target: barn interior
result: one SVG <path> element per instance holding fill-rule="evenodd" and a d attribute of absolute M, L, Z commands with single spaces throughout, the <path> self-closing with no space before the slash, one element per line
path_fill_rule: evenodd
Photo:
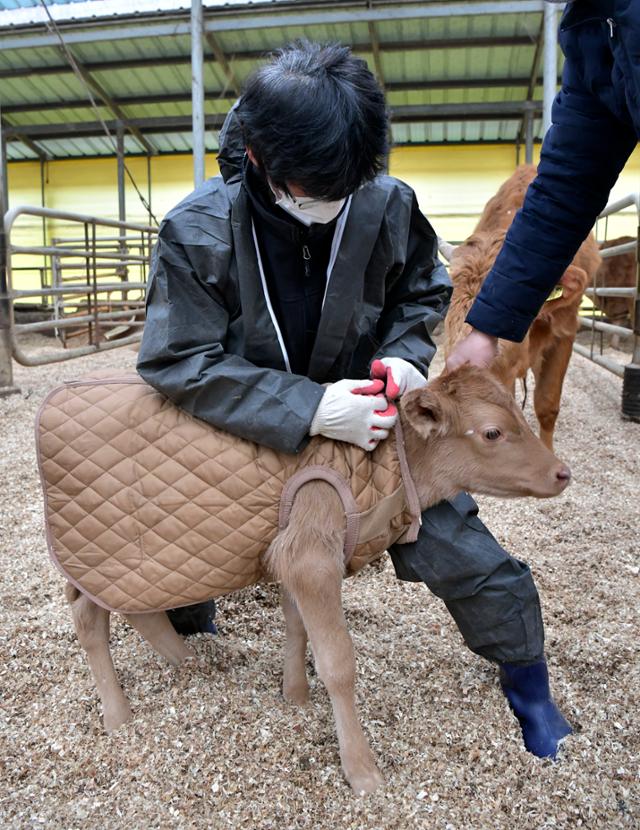
<path fill-rule="evenodd" d="M 192 637 L 196 658 L 177 670 L 150 653 L 123 618 L 112 616 L 114 659 L 135 711 L 135 719 L 110 737 L 101 730 L 98 704 L 67 613 L 62 580 L 48 560 L 32 424 L 43 398 L 56 386 L 97 371 L 133 372 L 145 319 L 145 295 L 158 228 L 166 213 L 206 179 L 218 175 L 219 130 L 252 71 L 278 49 L 299 39 L 343 43 L 364 59 L 384 90 L 391 118 L 388 172 L 409 184 L 438 235 L 455 247 L 472 234 L 486 203 L 520 164 L 537 164 L 564 66 L 557 35 L 564 3 L 519 0 L 140 0 L 133 6 L 120 0 L 0 0 L 0 311 L 0 536 L 0 683 L 2 694 L 0 821 L 7 828 L 100 826 L 106 828 L 350 828 L 361 830 L 424 828 L 633 828 L 640 822 L 638 775 L 640 680 L 636 633 L 640 624 L 638 456 L 637 390 L 640 356 L 638 248 L 640 149 L 634 150 L 593 230 L 605 263 L 581 298 L 580 325 L 564 389 L 555 450 L 571 463 L 575 479 L 565 495 L 551 501 L 479 499 L 484 519 L 503 546 L 532 566 L 542 599 L 553 688 L 576 729 L 557 764 L 528 756 L 498 689 L 494 666 L 467 651 L 445 608 L 419 584 L 399 582 L 386 561 L 344 583 L 345 614 L 358 652 L 358 705 L 388 784 L 369 798 L 353 798 L 340 774 L 328 697 L 309 660 L 311 705 L 295 711 L 279 697 L 283 636 L 277 586 L 267 583 L 218 599 L 218 636 Z M 531 386 L 516 390 L 529 422 L 535 425 Z M 444 366 L 439 352 L 431 375 Z"/>

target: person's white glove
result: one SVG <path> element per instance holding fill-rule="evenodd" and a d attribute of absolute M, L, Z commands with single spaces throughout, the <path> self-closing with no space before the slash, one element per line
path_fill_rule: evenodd
<path fill-rule="evenodd" d="M 393 400 L 411 390 L 424 387 L 427 381 L 425 377 L 409 362 L 399 358 L 390 357 L 376 360 L 372 362 L 370 373 L 371 378 L 382 380 L 385 384 L 385 395 L 388 400 Z"/>
<path fill-rule="evenodd" d="M 311 436 L 320 434 L 326 437 L 351 443 L 356 445 L 367 451 L 374 450 L 379 441 L 387 438 L 397 419 L 397 409 L 389 403 L 383 394 L 384 384 L 380 379 L 369 383 L 365 381 L 345 379 L 330 385 L 325 392 L 316 411 L 309 431 Z"/>

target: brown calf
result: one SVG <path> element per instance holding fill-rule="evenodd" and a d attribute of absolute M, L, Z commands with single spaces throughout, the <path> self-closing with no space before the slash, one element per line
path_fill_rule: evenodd
<path fill-rule="evenodd" d="M 356 792 L 371 792 L 383 781 L 359 721 L 355 701 L 355 658 L 341 603 L 341 585 L 344 574 L 345 509 L 333 486 L 315 481 L 305 484 L 296 495 L 288 526 L 278 534 L 265 555 L 264 571 L 282 585 L 282 600 L 287 632 L 284 660 L 283 692 L 286 699 L 300 705 L 307 700 L 309 688 L 305 671 L 307 636 L 311 643 L 319 676 L 329 692 L 336 722 L 342 767 L 347 780 Z M 534 435 L 512 397 L 488 372 L 465 366 L 454 373 L 440 377 L 422 389 L 406 393 L 399 406 L 409 465 L 423 509 L 465 489 L 504 497 L 529 496 L 544 498 L 558 495 L 570 481 L 570 471 Z M 109 648 L 109 613 L 70 584 L 66 588 L 78 637 L 87 655 L 102 703 L 106 731 L 112 731 L 132 717 L 129 704 L 117 680 Z M 192 654 L 190 647 L 175 633 L 164 611 L 125 616 L 157 652 L 176 665 Z"/>
<path fill-rule="evenodd" d="M 523 342 L 517 343 L 501 340 L 499 344 L 499 355 L 492 368 L 498 378 L 513 392 L 516 379 L 525 377 L 530 368 L 535 379 L 534 408 L 540 427 L 540 438 L 550 449 L 553 445 L 553 434 L 559 410 L 562 387 L 576 334 L 579 326 L 577 316 L 584 290 L 591 281 L 601 262 L 595 239 L 589 234 L 560 280 L 561 294 L 548 300 L 541 309 Z M 528 185 L 536 176 L 536 167 L 522 164 L 501 187 L 495 196 L 488 201 L 472 236 L 454 250 L 451 260 L 451 276 L 454 288 L 451 306 L 445 322 L 446 341 L 444 350 L 447 354 L 470 330 L 464 320 L 502 246 L 505 234 L 517 211 L 522 205 Z"/>

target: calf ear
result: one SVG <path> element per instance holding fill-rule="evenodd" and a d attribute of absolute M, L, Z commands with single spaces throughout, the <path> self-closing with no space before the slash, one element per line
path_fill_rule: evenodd
<path fill-rule="evenodd" d="M 434 435 L 445 433 L 447 426 L 448 420 L 442 398 L 442 394 L 429 387 L 406 392 L 402 399 L 402 407 L 408 424 L 425 440 Z"/>
<path fill-rule="evenodd" d="M 586 287 L 589 280 L 588 276 L 585 270 L 572 264 L 567 267 L 560 280 L 560 285 L 563 286 L 563 294 L 565 297 L 572 298 L 583 292 Z"/>

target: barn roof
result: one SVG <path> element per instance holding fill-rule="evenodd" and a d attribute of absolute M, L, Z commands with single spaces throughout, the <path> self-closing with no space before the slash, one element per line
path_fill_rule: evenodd
<path fill-rule="evenodd" d="M 205 69 L 207 150 L 216 150 L 218 128 L 249 73 L 267 53 L 298 37 L 347 43 L 367 61 L 384 85 L 392 115 L 395 144 L 513 142 L 522 137 L 524 112 L 529 108 L 535 113 L 535 133 L 539 137 L 542 90 L 539 77 L 544 3 L 539 0 L 472 0 L 463 3 L 450 0 L 368 0 L 271 0 L 267 2 L 203 0 L 205 23 Z M 104 130 L 115 133 L 118 121 L 124 123 L 126 153 L 172 153 L 191 152 L 190 3 L 177 0 L 137 0 L 134 14 L 125 0 L 48 0 L 49 11 L 66 45 L 65 51 L 39 0 L 0 0 L 0 77 L 2 120 L 10 160 L 115 155 L 115 145 Z M 98 106 L 98 113 L 90 106 L 88 86 Z M 78 68 L 75 74 L 70 64 L 70 55 Z"/>

